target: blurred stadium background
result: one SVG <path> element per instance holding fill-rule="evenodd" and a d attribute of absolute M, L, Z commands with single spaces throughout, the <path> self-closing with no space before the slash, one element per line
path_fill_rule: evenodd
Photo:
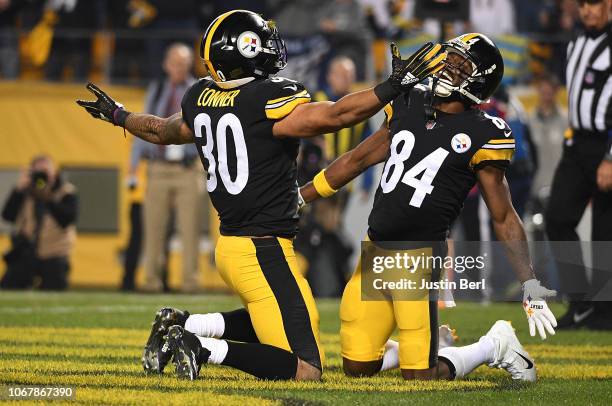
<path fill-rule="evenodd" d="M 508 90 L 504 112 L 526 127 L 540 102 L 538 87 L 541 79 L 556 77 L 563 83 L 565 47 L 578 23 L 576 5 L 574 0 L 271 0 L 252 1 L 140 0 L 0 0 L 0 202 L 6 199 L 20 172 L 36 154 L 47 153 L 55 159 L 68 179 L 77 186 L 80 205 L 77 242 L 71 260 L 70 287 L 116 288 L 120 286 L 123 271 L 122 258 L 129 234 L 129 204 L 142 190 L 130 191 L 126 185 L 132 137 L 123 138 L 123 130 L 92 121 L 73 101 L 87 95 L 83 85 L 89 80 L 107 85 L 104 89 L 134 112 L 143 110 L 146 85 L 162 75 L 161 67 L 165 46 L 177 41 L 187 43 L 198 56 L 200 36 L 214 17 L 229 9 L 244 8 L 258 12 L 276 21 L 288 48 L 290 65 L 280 74 L 303 82 L 313 93 L 326 87 L 326 74 L 329 63 L 337 56 L 348 56 L 356 66 L 355 89 L 369 85 L 386 76 L 388 68 L 388 43 L 395 40 L 406 55 L 426 41 L 452 37 L 464 32 L 477 31 L 491 36 L 502 50 L 506 65 L 504 82 Z M 375 185 L 369 185 L 363 193 L 351 193 L 340 220 L 318 219 L 322 231 L 339 235 L 348 248 L 344 267 L 350 271 L 357 255 Z M 223 283 L 216 274 L 210 256 L 218 228 L 217 218 L 205 195 L 200 203 L 203 214 L 199 263 L 202 289 L 223 289 Z M 531 189 L 523 203 L 523 217 L 535 239 L 541 239 L 541 198 L 550 179 L 544 179 L 538 190 Z M 169 284 L 173 288 L 180 284 L 180 241 L 170 241 Z M 545 146 L 538 151 L 540 167 L 555 166 L 564 135 L 558 133 L 557 153 Z M 10 224 L 0 223 L 0 252 L 9 248 Z M 562 110 L 566 104 L 566 96 L 562 87 L 555 97 Z M 196 58 L 194 76 L 206 75 L 204 65 Z M 371 119 L 371 127 L 376 128 L 383 119 L 380 114 Z M 538 133 L 531 130 L 531 136 L 536 146 L 540 142 Z M 581 225 L 581 234 L 586 240 L 591 233 Z M 314 232 L 304 244 L 312 248 Z M 321 291 L 320 296 L 333 296 L 334 292 Z M 318 272 L 323 281 L 334 279 Z M 529 177 L 537 176 L 533 167 Z M 143 279 L 139 270 L 137 280 Z"/>

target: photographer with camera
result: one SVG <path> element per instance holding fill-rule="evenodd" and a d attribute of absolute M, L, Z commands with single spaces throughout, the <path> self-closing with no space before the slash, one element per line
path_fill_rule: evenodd
<path fill-rule="evenodd" d="M 2 289 L 24 289 L 35 287 L 45 290 L 65 290 L 68 284 L 69 258 L 76 236 L 76 221 L 78 204 L 75 187 L 61 178 L 52 159 L 45 155 L 40 155 L 32 159 L 30 166 L 23 171 L 16 185 L 5 204 L 2 213 L 2 218 L 6 221 L 14 224 L 11 249 L 3 256 L 8 267 L 0 283 Z"/>

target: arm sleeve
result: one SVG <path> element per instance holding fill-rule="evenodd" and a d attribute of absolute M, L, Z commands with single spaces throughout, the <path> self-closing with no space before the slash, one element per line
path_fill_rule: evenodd
<path fill-rule="evenodd" d="M 18 190 L 14 188 L 10 195 L 3 208 L 2 213 L 2 218 L 6 221 L 11 223 L 15 222 L 18 214 L 23 204 L 25 196 L 25 193 Z"/>
<path fill-rule="evenodd" d="M 64 228 L 76 221 L 77 214 L 78 208 L 78 202 L 77 198 L 75 194 L 67 194 L 58 202 L 51 201 L 47 203 L 47 208 L 56 221 Z"/>
<path fill-rule="evenodd" d="M 301 83 L 279 78 L 280 80 L 275 83 L 275 87 L 273 92 L 271 92 L 271 97 L 268 98 L 265 105 L 265 114 L 268 119 L 279 120 L 290 114 L 298 105 L 312 101 L 308 91 Z"/>
<path fill-rule="evenodd" d="M 510 163 L 515 151 L 515 141 L 511 133 L 508 137 L 504 136 L 491 138 L 475 152 L 470 161 L 470 167 L 475 171 L 479 170 L 487 166 L 492 166 L 505 171 Z"/>

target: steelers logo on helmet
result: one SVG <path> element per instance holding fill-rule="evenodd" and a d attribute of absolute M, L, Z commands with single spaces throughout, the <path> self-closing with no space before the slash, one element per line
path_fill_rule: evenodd
<path fill-rule="evenodd" d="M 471 145 L 471 141 L 470 137 L 466 134 L 462 133 L 457 133 L 459 134 L 454 135 L 451 141 L 451 146 L 454 151 L 458 153 L 464 153 L 470 149 Z"/>
<path fill-rule="evenodd" d="M 253 58 L 259 54 L 262 46 L 260 37 L 255 33 L 251 31 L 245 31 L 239 35 L 237 42 L 237 46 L 240 54 L 247 58 Z"/>

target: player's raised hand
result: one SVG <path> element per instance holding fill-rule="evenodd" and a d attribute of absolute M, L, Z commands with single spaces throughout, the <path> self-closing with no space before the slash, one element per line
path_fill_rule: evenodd
<path fill-rule="evenodd" d="M 439 44 L 435 44 L 428 42 L 406 59 L 402 59 L 398 48 L 395 43 L 391 43 L 390 47 L 392 56 L 392 71 L 389 80 L 391 84 L 396 90 L 405 92 L 429 76 L 434 74 L 444 67 L 443 62 L 447 55 L 446 52 L 441 52 L 443 47 Z"/>
<path fill-rule="evenodd" d="M 546 340 L 546 330 L 551 336 L 555 334 L 554 328 L 558 325 L 555 317 L 549 308 L 545 299 L 549 297 L 555 297 L 557 292 L 543 287 L 537 279 L 530 279 L 523 283 L 523 307 L 527 316 L 529 327 L 530 335 L 535 336 L 536 332 L 536 328 L 541 338 Z"/>
<path fill-rule="evenodd" d="M 126 112 L 122 104 L 115 101 L 108 95 L 94 84 L 90 82 L 86 87 L 96 97 L 96 101 L 77 100 L 76 103 L 82 107 L 95 118 L 109 122 L 115 125 L 124 126 L 125 122 L 125 119 L 129 113 Z"/>

